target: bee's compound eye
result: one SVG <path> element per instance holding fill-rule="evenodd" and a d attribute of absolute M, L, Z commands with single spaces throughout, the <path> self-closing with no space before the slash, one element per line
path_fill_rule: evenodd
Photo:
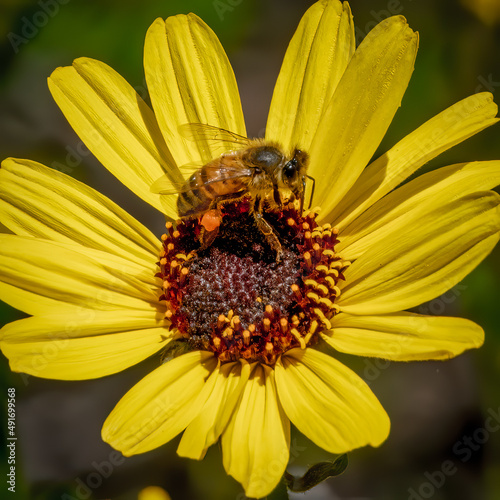
<path fill-rule="evenodd" d="M 287 179 L 292 180 L 297 174 L 298 170 L 297 165 L 297 161 L 294 159 L 290 160 L 292 161 L 287 162 L 283 168 L 283 174 Z"/>

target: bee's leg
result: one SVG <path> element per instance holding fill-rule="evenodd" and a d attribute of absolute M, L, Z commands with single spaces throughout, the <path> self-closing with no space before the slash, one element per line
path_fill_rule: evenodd
<path fill-rule="evenodd" d="M 216 238 L 219 232 L 219 226 L 214 229 L 210 231 L 203 227 L 201 231 L 199 236 L 199 240 L 201 245 L 199 251 L 203 251 L 210 247 L 212 245 Z"/>
<path fill-rule="evenodd" d="M 276 260 L 278 263 L 281 259 L 283 252 L 281 244 L 275 232 L 272 227 L 263 217 L 260 213 L 254 211 L 254 219 L 259 230 L 263 235 L 266 241 L 272 249 L 272 250 L 276 252 Z"/>
<path fill-rule="evenodd" d="M 282 209 L 282 200 L 278 189 L 276 185 L 273 190 L 273 197 L 274 201 L 279 209 Z"/>
<path fill-rule="evenodd" d="M 263 235 L 267 243 L 268 243 L 272 250 L 276 252 L 276 262 L 280 262 L 283 252 L 283 250 L 280 242 L 274 230 L 270 224 L 263 218 L 260 200 L 257 198 L 253 211 L 253 215 L 256 225 L 258 229 Z"/>

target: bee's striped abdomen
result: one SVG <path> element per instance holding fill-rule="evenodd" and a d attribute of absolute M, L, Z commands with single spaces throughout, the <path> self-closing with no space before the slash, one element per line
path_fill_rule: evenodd
<path fill-rule="evenodd" d="M 213 198 L 207 198 L 203 189 L 201 178 L 201 171 L 196 171 L 186 182 L 189 186 L 189 188 L 179 194 L 177 204 L 178 213 L 180 217 L 184 217 L 200 213 L 207 210 Z"/>
<path fill-rule="evenodd" d="M 187 180 L 183 190 L 179 194 L 177 202 L 178 213 L 180 217 L 186 217 L 200 215 L 209 210 L 214 200 L 226 198 L 231 195 L 237 195 L 247 190 L 248 180 L 252 171 L 245 170 L 228 155 L 217 159 L 209 163 L 196 172 Z"/>

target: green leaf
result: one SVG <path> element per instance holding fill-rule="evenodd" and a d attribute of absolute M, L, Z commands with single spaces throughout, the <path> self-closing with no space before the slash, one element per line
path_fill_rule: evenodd
<path fill-rule="evenodd" d="M 303 492 L 307 491 L 326 479 L 333 476 L 337 476 L 344 472 L 348 465 L 348 458 L 346 453 L 337 457 L 334 461 L 322 462 L 318 463 L 310 467 L 306 473 L 302 477 L 298 478 L 285 471 L 284 479 L 288 489 L 294 492 Z"/>

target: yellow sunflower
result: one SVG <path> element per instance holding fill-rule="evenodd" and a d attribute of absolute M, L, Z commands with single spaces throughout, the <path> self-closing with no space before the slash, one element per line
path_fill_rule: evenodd
<path fill-rule="evenodd" d="M 314 210 L 303 213 L 291 203 L 263 214 L 284 249 L 280 261 L 252 223 L 248 197 L 225 205 L 217 238 L 207 249 L 199 251 L 200 220 L 188 218 L 177 223 L 176 196 L 158 195 L 150 187 L 164 175 L 173 187 L 183 180 L 179 166 L 194 162 L 201 165 L 234 148 L 232 142 L 192 141 L 179 132 L 186 123 L 207 124 L 246 136 L 244 121 L 234 74 L 216 35 L 194 14 L 155 20 L 145 37 L 145 72 L 153 109 L 109 66 L 88 58 L 77 59 L 71 67 L 57 68 L 49 79 L 50 91 L 71 125 L 103 165 L 138 196 L 166 215 L 167 231 L 160 239 L 106 197 L 68 176 L 29 160 L 6 159 L 1 168 L 0 220 L 13 234 L 1 234 L 1 299 L 32 316 L 9 324 L 1 330 L 1 347 L 14 371 L 55 379 L 75 380 L 102 377 L 124 369 L 162 351 L 162 364 L 124 395 L 104 424 L 102 438 L 127 456 L 157 448 L 184 431 L 177 453 L 200 460 L 209 446 L 221 439 L 224 466 L 250 497 L 264 497 L 276 486 L 288 465 L 291 423 L 316 444 L 336 455 L 366 445 L 378 446 L 389 436 L 389 417 L 369 388 L 358 376 L 334 358 L 334 351 L 401 361 L 450 358 L 483 343 L 483 329 L 469 320 L 404 312 L 449 290 L 486 257 L 500 238 L 499 196 L 490 190 L 500 182 L 500 161 L 472 162 L 444 167 L 398 186 L 431 158 L 496 122 L 497 107 L 489 93 L 476 94 L 444 110 L 369 164 L 401 101 L 413 69 L 419 39 L 400 15 L 381 22 L 356 49 L 350 6 L 335 0 L 322 0 L 307 10 L 288 48 L 274 92 L 264 138 L 289 155 L 298 147 L 310 156 L 308 175 L 315 179 Z"/>

